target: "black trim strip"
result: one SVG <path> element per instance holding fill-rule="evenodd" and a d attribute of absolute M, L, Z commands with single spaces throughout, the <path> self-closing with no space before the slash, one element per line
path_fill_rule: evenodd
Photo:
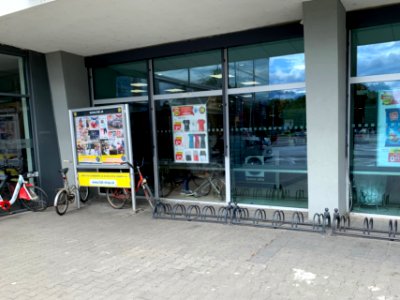
<path fill-rule="evenodd" d="M 23 50 L 15 47 L 6 45 L 4 44 L 0 44 L 0 53 L 3 54 L 18 56 L 26 57 L 28 56 L 28 52 L 27 50 Z"/>
<path fill-rule="evenodd" d="M 385 6 L 369 9 L 353 11 L 347 13 L 347 29 L 351 30 L 352 29 L 382 25 L 390 23 L 396 23 L 400 22 L 400 3 L 395 5 Z"/>
<path fill-rule="evenodd" d="M 276 26 L 266 27 L 214 36 L 165 44 L 142 48 L 129 50 L 106 54 L 87 57 L 85 59 L 85 67 L 97 67 L 148 59 L 176 55 L 201 51 L 204 51 L 236 46 L 287 39 L 299 37 L 303 37 L 303 27 L 299 22 Z"/>

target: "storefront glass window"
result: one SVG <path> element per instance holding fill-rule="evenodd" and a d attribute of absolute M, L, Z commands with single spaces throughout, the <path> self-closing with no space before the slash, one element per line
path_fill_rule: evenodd
<path fill-rule="evenodd" d="M 147 71 L 147 66 L 145 61 L 113 65 L 105 67 L 93 68 L 94 86 L 94 99 L 100 99 L 119 98 L 140 96 L 144 96 L 148 94 Z"/>
<path fill-rule="evenodd" d="M 129 104 L 131 130 L 132 149 L 133 159 L 140 164 L 143 162 L 142 171 L 146 177 L 151 188 L 155 187 L 154 186 L 153 163 L 152 139 L 150 122 L 149 117 L 149 107 L 147 101 L 141 102 L 135 102 Z M 138 192 L 139 195 L 143 195 L 142 188 Z"/>
<path fill-rule="evenodd" d="M 400 171 L 400 81 L 392 81 L 390 82 L 376 82 L 351 85 L 351 106 L 352 110 L 351 129 L 351 167 L 350 171 L 352 182 L 352 211 L 382 214 L 399 214 L 400 202 L 400 189 L 398 183 Z"/>
<path fill-rule="evenodd" d="M 33 170 L 33 147 L 30 135 L 29 119 L 27 106 L 27 102 L 25 98 L 0 96 L 0 165 L 2 169 L 0 172 L 0 180 L 4 180 L 6 176 L 11 177 L 15 177 L 20 174 Z M 8 189 L 5 189 L 2 193 L 2 195 L 5 199 L 9 199 Z M 12 207 L 12 210 L 17 210 L 23 208 L 17 204 Z M 0 211 L 1 215 L 4 211 Z"/>
<path fill-rule="evenodd" d="M 400 73 L 400 23 L 392 24 L 380 26 L 357 29 L 352 31 L 352 76 L 363 76 L 387 74 Z"/>
<path fill-rule="evenodd" d="M 351 34 L 351 71 L 352 77 L 350 109 L 351 114 L 350 127 L 350 178 L 351 182 L 350 197 L 350 206 L 353 211 L 378 214 L 399 215 L 400 201 L 398 184 L 400 168 L 400 75 L 400 23 L 354 29 Z M 362 78 L 372 75 L 382 75 L 376 79 Z"/>
<path fill-rule="evenodd" d="M 221 89 L 222 83 L 221 50 L 215 50 L 217 51 L 212 51 L 176 56 L 157 59 L 154 60 L 154 76 L 155 94 L 166 94 L 213 90 Z"/>
<path fill-rule="evenodd" d="M 160 188 L 160 196 L 164 198 L 218 202 L 225 202 L 225 179 L 224 156 L 223 123 L 223 113 L 222 98 L 217 96 L 211 97 L 201 97 L 170 100 L 160 100 L 156 102 L 157 137 L 159 164 Z"/>
<path fill-rule="evenodd" d="M 22 94 L 26 91 L 21 90 L 21 86 L 23 87 L 24 76 L 23 75 L 23 61 L 21 57 L 17 57 L 8 55 L 0 54 L 0 93 L 18 94 Z"/>
<path fill-rule="evenodd" d="M 251 204 L 307 208 L 307 143 L 306 120 L 306 98 L 304 89 L 296 89 L 234 95 L 229 96 L 230 118 L 230 144 L 231 152 L 232 196 L 234 200 L 240 203 Z"/>
<path fill-rule="evenodd" d="M 264 85 L 283 84 L 305 81 L 305 73 L 304 50 L 303 39 L 292 39 L 290 40 L 280 41 L 260 44 L 240 47 L 231 48 L 228 52 L 229 62 L 229 88 L 235 88 Z"/>

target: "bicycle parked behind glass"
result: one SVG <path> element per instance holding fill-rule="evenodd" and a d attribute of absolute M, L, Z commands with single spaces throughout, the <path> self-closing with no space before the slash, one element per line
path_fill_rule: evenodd
<path fill-rule="evenodd" d="M 210 175 L 207 171 L 204 176 L 200 177 L 198 174 L 197 177 L 203 178 L 203 182 L 201 184 L 194 188 L 192 194 L 188 195 L 189 196 L 193 196 L 197 198 L 200 197 L 207 196 L 209 195 L 211 191 L 215 197 L 221 201 L 225 201 L 225 181 L 219 177 L 221 176 L 219 172 L 214 172 Z"/>

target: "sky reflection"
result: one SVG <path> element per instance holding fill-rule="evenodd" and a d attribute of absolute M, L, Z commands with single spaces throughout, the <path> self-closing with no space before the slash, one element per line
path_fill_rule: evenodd
<path fill-rule="evenodd" d="M 391 41 L 391 42 L 372 44 L 360 46 L 357 47 L 357 69 L 356 76 L 365 76 L 372 75 L 387 74 L 400 73 L 400 41 Z"/>

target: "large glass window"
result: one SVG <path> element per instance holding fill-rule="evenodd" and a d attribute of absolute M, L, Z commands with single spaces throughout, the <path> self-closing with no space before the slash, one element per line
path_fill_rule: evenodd
<path fill-rule="evenodd" d="M 378 214 L 399 215 L 400 201 L 398 184 L 400 169 L 400 75 L 400 23 L 356 29 L 351 32 L 352 47 L 351 52 L 351 93 L 350 110 L 351 114 L 350 125 L 350 178 L 351 182 L 350 197 L 350 203 L 352 211 Z M 376 77 L 367 76 L 380 75 Z"/>
<path fill-rule="evenodd" d="M 293 39 L 289 40 L 281 41 L 252 45 L 229 49 L 229 87 L 234 88 L 254 86 L 278 84 L 284 84 L 305 81 L 305 72 L 304 49 L 303 39 Z"/>
<path fill-rule="evenodd" d="M 221 89 L 222 85 L 221 50 L 215 50 L 217 51 L 212 51 L 162 58 L 154 60 L 154 84 L 155 94 L 165 94 L 191 92 Z"/>
<path fill-rule="evenodd" d="M 139 163 L 143 161 L 142 171 L 145 175 L 148 180 L 150 187 L 153 188 L 154 186 L 153 155 L 150 123 L 149 116 L 149 108 L 148 101 L 144 101 L 142 102 L 134 102 L 129 104 L 130 117 L 131 129 L 132 151 L 133 155 L 133 159 Z M 143 191 L 140 189 L 138 192 L 139 195 L 143 195 Z"/>
<path fill-rule="evenodd" d="M 400 172 L 400 81 L 392 81 L 390 82 L 378 82 L 355 84 L 351 86 L 351 106 L 352 110 L 351 129 L 351 167 L 350 171 L 352 182 L 352 207 L 353 211 L 383 214 L 399 214 L 400 202 L 400 192 L 398 183 Z"/>
<path fill-rule="evenodd" d="M 237 202 L 251 204 L 307 208 L 307 165 L 306 114 L 305 91 L 299 89 L 295 90 L 284 90 L 271 92 L 251 93 L 229 96 L 230 112 L 230 146 L 231 150 L 232 196 Z"/>
<path fill-rule="evenodd" d="M 294 39 L 237 47 L 228 49 L 229 73 L 229 111 L 231 174 L 231 194 L 234 201 L 245 204 L 307 208 L 308 204 L 307 179 L 307 145 L 305 84 L 302 88 L 305 78 L 305 67 L 303 38 Z"/>
<path fill-rule="evenodd" d="M 148 94 L 147 79 L 147 66 L 145 61 L 113 65 L 93 69 L 94 99 L 122 98 L 127 97 L 144 96 Z"/>
<path fill-rule="evenodd" d="M 222 98 L 218 96 L 202 97 L 156 101 L 157 136 L 160 180 L 160 197 L 184 200 L 212 202 L 225 202 L 225 181 Z"/>
<path fill-rule="evenodd" d="M 7 180 L 15 178 L 20 174 L 34 169 L 32 157 L 33 151 L 33 144 L 30 135 L 29 119 L 26 98 L 0 96 L 0 164 L 1 168 L 0 173 L 0 181 L 2 182 L 8 178 Z M 2 194 L 8 200 L 10 196 L 8 189 L 6 187 Z M 16 210 L 23 208 L 18 205 L 14 205 L 11 210 Z"/>

